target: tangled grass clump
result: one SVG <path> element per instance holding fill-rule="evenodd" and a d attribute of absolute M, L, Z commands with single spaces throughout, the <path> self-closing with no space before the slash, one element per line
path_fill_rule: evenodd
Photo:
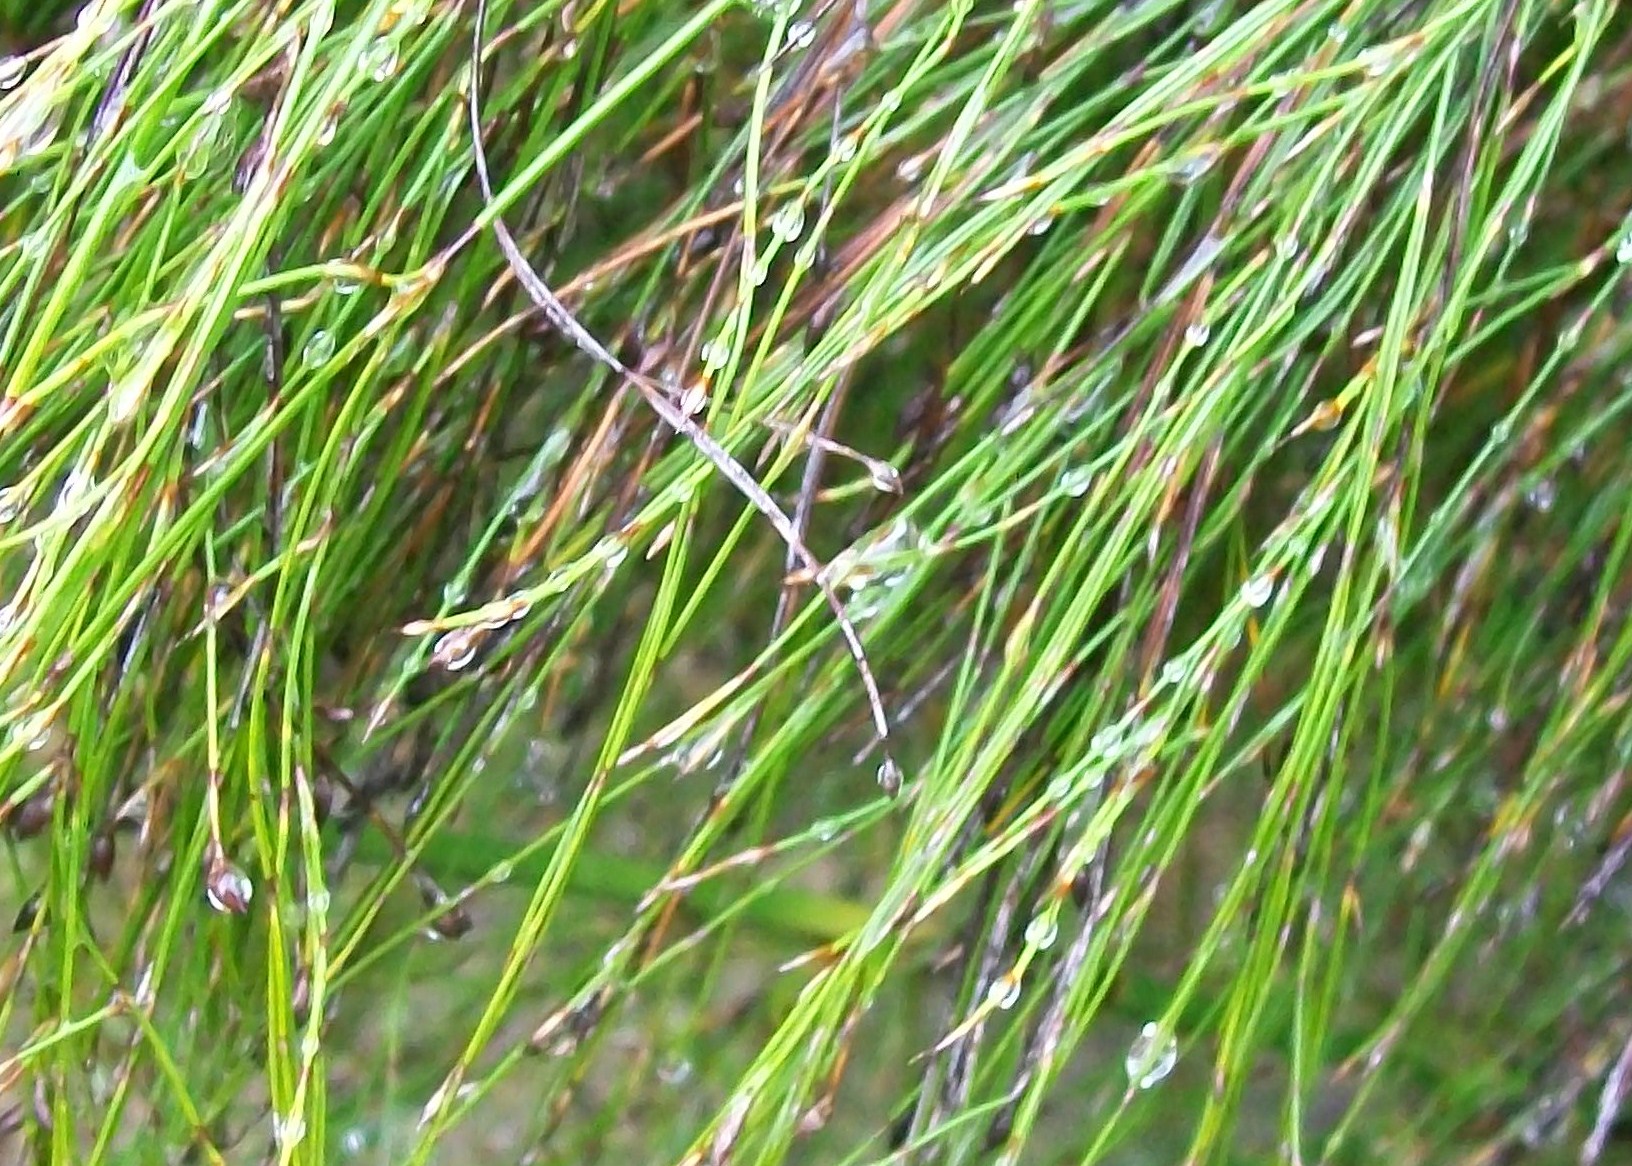
<path fill-rule="evenodd" d="M 29 1162 L 1381 1162 L 1616 1161 L 1632 1057 L 1626 856 L 1632 847 L 1628 264 L 1632 264 L 1632 21 L 1610 0 L 1014 0 L 542 1 L 92 0 L 75 10 L 4 3 L 0 36 L 0 794 L 16 929 L 0 954 L 0 1146 Z"/>

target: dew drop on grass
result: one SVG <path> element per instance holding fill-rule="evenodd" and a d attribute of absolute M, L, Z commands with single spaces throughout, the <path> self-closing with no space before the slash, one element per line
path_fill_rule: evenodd
<path fill-rule="evenodd" d="M 802 20 L 791 25 L 788 29 L 788 44 L 790 49 L 801 50 L 809 47 L 815 41 L 816 29 L 814 22 L 807 20 Z"/>
<path fill-rule="evenodd" d="M 762 286 L 767 280 L 769 276 L 769 263 L 768 258 L 762 256 L 755 263 L 749 273 L 749 278 L 752 285 L 756 287 Z"/>
<path fill-rule="evenodd" d="M 626 543 L 610 536 L 603 540 L 601 551 L 605 558 L 605 568 L 608 574 L 616 571 L 628 557 L 629 549 Z"/>
<path fill-rule="evenodd" d="M 1266 572 L 1250 578 L 1242 587 L 1241 595 L 1244 602 L 1250 607 L 1255 609 L 1262 608 L 1269 600 L 1273 591 L 1274 581 L 1272 575 Z"/>
<path fill-rule="evenodd" d="M 23 743 L 26 750 L 30 752 L 40 752 L 51 742 L 51 722 L 48 714 L 42 712 L 17 723 L 13 731 L 15 738 Z"/>
<path fill-rule="evenodd" d="M 1019 978 L 1011 974 L 1005 974 L 994 981 L 988 990 L 987 997 L 992 1006 L 1001 1010 L 1011 1010 L 1019 1000 L 1022 993 L 1022 985 Z"/>
<path fill-rule="evenodd" d="M 880 492 L 896 494 L 902 493 L 903 487 L 901 475 L 894 465 L 885 461 L 869 462 L 869 476 L 872 486 Z"/>
<path fill-rule="evenodd" d="M 332 334 L 326 330 L 320 329 L 312 333 L 302 351 L 302 362 L 308 368 L 316 369 L 328 363 L 334 355 L 336 343 Z"/>
<path fill-rule="evenodd" d="M 826 843 L 834 840 L 840 832 L 840 823 L 833 819 L 820 819 L 811 825 L 811 832 L 818 842 Z"/>
<path fill-rule="evenodd" d="M 1189 324 L 1185 332 L 1186 343 L 1192 347 L 1201 347 L 1207 344 L 1210 338 L 1210 326 L 1206 320 L 1199 319 Z"/>
<path fill-rule="evenodd" d="M 1054 224 L 1055 220 L 1052 215 L 1044 215 L 1030 222 L 1026 229 L 1026 233 L 1031 236 L 1040 236 L 1047 233 Z"/>
<path fill-rule="evenodd" d="M 671 1087 L 682 1085 L 692 1077 L 694 1072 L 692 1064 L 687 1060 L 682 1058 L 670 1062 L 660 1067 L 657 1071 L 657 1075 L 660 1082 Z"/>
<path fill-rule="evenodd" d="M 571 61 L 578 55 L 579 49 L 579 41 L 575 38 L 570 38 L 563 43 L 561 50 L 561 56 L 564 61 Z"/>
<path fill-rule="evenodd" d="M 25 75 L 27 62 L 23 56 L 8 56 L 0 59 L 0 90 L 8 90 L 16 87 L 21 81 Z"/>
<path fill-rule="evenodd" d="M 1131 1085 L 1138 1090 L 1148 1089 L 1166 1078 L 1175 1066 L 1177 1059 L 1177 1044 L 1174 1036 L 1155 1023 L 1146 1023 L 1129 1049 L 1125 1062 L 1125 1068 Z"/>
<path fill-rule="evenodd" d="M 1059 478 L 1059 488 L 1067 495 L 1073 497 L 1082 497 L 1087 493 L 1091 485 L 1093 477 L 1092 470 L 1085 466 L 1074 466 L 1063 470 Z"/>
<path fill-rule="evenodd" d="M 1108 757 L 1120 750 L 1123 739 L 1123 734 L 1119 725 L 1111 724 L 1103 727 L 1094 734 L 1090 741 L 1089 748 L 1091 752 L 1103 757 Z"/>
<path fill-rule="evenodd" d="M 489 872 L 487 881 L 492 884 L 498 884 L 506 882 L 513 876 L 514 870 L 513 861 L 503 860 L 493 866 Z"/>
<path fill-rule="evenodd" d="M 1052 914 L 1045 913 L 1034 917 L 1028 924 L 1024 934 L 1025 942 L 1030 946 L 1039 950 L 1046 950 L 1052 946 L 1058 935 L 1057 917 Z"/>
<path fill-rule="evenodd" d="M 346 1129 L 341 1136 L 341 1148 L 344 1155 L 353 1158 L 360 1157 L 369 1146 L 369 1134 L 363 1127 L 354 1126 Z"/>
<path fill-rule="evenodd" d="M 375 40 L 365 51 L 362 61 L 362 67 L 375 82 L 384 82 L 390 80 L 397 72 L 399 61 L 398 50 L 395 41 L 388 37 L 382 37 Z"/>
<path fill-rule="evenodd" d="M 892 797 L 898 793 L 902 785 L 903 773 L 898 763 L 891 757 L 886 757 L 880 764 L 877 771 L 877 781 L 882 790 L 888 795 Z"/>
<path fill-rule="evenodd" d="M 729 359 L 730 353 L 730 342 L 722 339 L 714 339 L 706 342 L 702 345 L 699 354 L 705 371 L 714 372 L 725 366 Z"/>
<path fill-rule="evenodd" d="M 1177 166 L 1174 173 L 1179 182 L 1184 185 L 1191 185 L 1206 175 L 1216 161 L 1219 152 L 1217 148 L 1209 146 L 1201 149 L 1184 158 Z"/>
<path fill-rule="evenodd" d="M 223 862 L 216 865 L 209 871 L 206 882 L 206 897 L 212 908 L 221 913 L 239 915 L 246 913 L 253 898 L 253 885 L 249 878 L 242 870 L 228 863 Z"/>
<path fill-rule="evenodd" d="M 785 205 L 774 214 L 770 223 L 771 232 L 778 239 L 784 242 L 791 242 L 799 238 L 805 227 L 805 212 L 802 202 L 794 201 Z"/>
<path fill-rule="evenodd" d="M 298 1113 L 275 1118 L 273 1122 L 273 1137 L 280 1150 L 288 1150 L 296 1146 L 306 1137 L 306 1123 Z"/>
<path fill-rule="evenodd" d="M 447 671 L 456 672 L 465 669 L 475 658 L 477 645 L 473 628 L 460 628 L 447 632 L 438 639 L 432 651 L 432 663 Z"/>
<path fill-rule="evenodd" d="M 342 111 L 337 107 L 329 112 L 320 126 L 316 138 L 316 145 L 321 148 L 330 145 L 336 137 L 338 125 Z M 462 174 L 459 180 L 463 180 Z"/>

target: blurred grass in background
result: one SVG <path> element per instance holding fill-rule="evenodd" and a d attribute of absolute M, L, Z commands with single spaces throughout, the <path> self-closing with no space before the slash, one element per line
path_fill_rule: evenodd
<path fill-rule="evenodd" d="M 1632 1160 L 1620 1113 L 1632 1066 L 1626 855 L 1632 845 L 1627 292 L 1632 250 L 1632 22 L 1610 2 L 588 1 L 488 6 L 478 113 L 495 196 L 482 196 L 469 117 L 475 6 L 426 1 L 4 3 L 0 52 L 0 807 L 9 840 L 0 897 L 17 926 L 0 951 L 0 1148 L 26 1162 L 1409 1163 Z M 887 742 L 815 572 L 720 469 L 726 455 L 763 485 L 819 560 L 882 692 Z M 646 387 L 581 351 L 499 248 L 501 224 L 576 320 Z M 723 447 L 661 423 L 654 392 Z"/>

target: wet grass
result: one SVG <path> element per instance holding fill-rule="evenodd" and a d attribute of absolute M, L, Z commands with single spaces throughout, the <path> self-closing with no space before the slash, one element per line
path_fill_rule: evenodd
<path fill-rule="evenodd" d="M 693 3 L 95 2 L 72 12 L 4 6 L 0 89 L 0 816 L 10 842 L 1 892 L 18 919 L 0 965 L 0 1136 L 27 1161 L 1290 1162 L 1614 1160 L 1632 1047 L 1625 969 L 1632 651 L 1625 303 L 1632 252 L 1632 28 L 1615 4 L 1507 1 Z"/>

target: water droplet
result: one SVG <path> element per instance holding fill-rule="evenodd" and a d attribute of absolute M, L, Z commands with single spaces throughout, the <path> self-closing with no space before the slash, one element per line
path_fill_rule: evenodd
<path fill-rule="evenodd" d="M 1366 77 L 1377 78 L 1385 74 L 1395 59 L 1395 49 L 1388 45 L 1380 45 L 1364 50 L 1359 59 Z"/>
<path fill-rule="evenodd" d="M 367 1131 L 361 1127 L 354 1126 L 345 1130 L 341 1137 L 341 1150 L 347 1157 L 360 1157 L 370 1144 L 370 1139 Z"/>
<path fill-rule="evenodd" d="M 1025 942 L 1036 949 L 1045 950 L 1051 947 L 1057 938 L 1058 932 L 1057 918 L 1052 912 L 1035 916 L 1028 924 L 1024 934 Z"/>
<path fill-rule="evenodd" d="M 313 915 L 321 917 L 328 913 L 331 903 L 331 892 L 325 887 L 318 887 L 309 891 L 307 897 L 307 911 Z"/>
<path fill-rule="evenodd" d="M 332 280 L 332 287 L 336 294 L 345 297 L 353 296 L 360 291 L 363 286 L 361 282 L 355 279 L 341 277 Z"/>
<path fill-rule="evenodd" d="M 706 388 L 699 382 L 688 387 L 682 395 L 679 404 L 682 411 L 689 417 L 694 417 L 702 413 L 708 403 L 708 394 Z"/>
<path fill-rule="evenodd" d="M 791 242 L 799 238 L 805 227 L 805 213 L 803 203 L 795 200 L 783 206 L 771 217 L 770 228 L 774 237 L 784 242 Z"/>
<path fill-rule="evenodd" d="M 731 350 L 730 339 L 722 337 L 707 341 L 702 345 L 699 354 L 705 371 L 714 372 L 725 366 L 728 362 Z"/>
<path fill-rule="evenodd" d="M 147 386 L 146 378 L 133 375 L 126 377 L 112 385 L 107 396 L 110 421 L 116 424 L 126 421 L 134 415 L 142 400 Z"/>
<path fill-rule="evenodd" d="M 1181 160 L 1174 171 L 1175 176 L 1181 184 L 1190 185 L 1202 178 L 1210 170 L 1217 158 L 1219 152 L 1217 148 L 1208 146 L 1196 151 Z"/>
<path fill-rule="evenodd" d="M 1554 482 L 1547 478 L 1542 478 L 1532 485 L 1526 493 L 1526 499 L 1529 506 L 1540 513 L 1546 513 L 1551 510 L 1556 499 L 1556 487 Z"/>
<path fill-rule="evenodd" d="M 1336 43 L 1340 44 L 1344 43 L 1348 39 L 1349 31 L 1347 27 L 1341 22 L 1334 21 L 1328 28 L 1327 33 L 1328 37 Z"/>
<path fill-rule="evenodd" d="M 600 543 L 599 551 L 604 557 L 606 570 L 609 574 L 615 571 L 628 557 L 629 549 L 625 542 L 609 536 Z"/>
<path fill-rule="evenodd" d="M 1329 544 L 1323 543 L 1315 547 L 1308 558 L 1307 565 L 1308 573 L 1312 576 L 1317 575 L 1320 571 L 1327 553 Z"/>
<path fill-rule="evenodd" d="M 48 712 L 41 711 L 17 723 L 13 730 L 13 737 L 23 743 L 26 750 L 30 752 L 40 752 L 50 743 L 52 723 Z"/>
<path fill-rule="evenodd" d="M 1197 319 L 1188 325 L 1185 332 L 1185 342 L 1192 347 L 1201 347 L 1207 344 L 1210 337 L 1210 326 L 1205 319 Z"/>
<path fill-rule="evenodd" d="M 1273 574 L 1265 572 L 1249 579 L 1241 588 L 1241 597 L 1248 606 L 1255 609 L 1262 608 L 1269 600 L 1273 592 L 1274 582 Z"/>
<path fill-rule="evenodd" d="M 477 636 L 473 628 L 460 628 L 444 633 L 436 642 L 432 651 L 431 662 L 449 672 L 462 671 L 474 660 L 477 650 Z"/>
<path fill-rule="evenodd" d="M 1159 1024 L 1148 1022 L 1130 1047 L 1125 1062 L 1125 1068 L 1131 1084 L 1137 1090 L 1148 1089 L 1165 1078 L 1175 1066 L 1178 1052 L 1176 1039 Z"/>
<path fill-rule="evenodd" d="M 488 882 L 495 884 L 507 882 L 514 875 L 514 866 L 512 861 L 504 860 L 492 866 L 488 876 Z"/>
<path fill-rule="evenodd" d="M 576 38 L 570 38 L 562 44 L 561 51 L 561 56 L 564 61 L 572 61 L 578 54 L 580 45 Z"/>
<path fill-rule="evenodd" d="M 66 509 L 76 505 L 96 487 L 95 478 L 85 468 L 76 466 L 67 473 L 58 494 L 58 505 Z"/>
<path fill-rule="evenodd" d="M 809 47 L 814 41 L 816 34 L 816 28 L 814 22 L 807 20 L 802 20 L 791 25 L 788 29 L 788 47 L 793 50 L 801 50 Z"/>
<path fill-rule="evenodd" d="M 239 868 L 226 862 L 217 862 L 208 873 L 206 885 L 206 897 L 212 908 L 221 913 L 239 915 L 246 913 L 253 898 L 253 885 L 247 875 Z"/>
<path fill-rule="evenodd" d="M 274 1118 L 273 1129 L 274 1140 L 282 1151 L 298 1145 L 306 1136 L 306 1124 L 304 1118 L 297 1113 Z"/>
<path fill-rule="evenodd" d="M 312 333 L 302 351 L 302 362 L 308 368 L 318 368 L 328 363 L 335 353 L 336 343 L 332 334 L 326 330 L 320 329 Z"/>
<path fill-rule="evenodd" d="M 25 75 L 27 64 L 26 58 L 22 56 L 8 56 L 0 59 L 0 90 L 8 90 L 16 87 L 21 81 Z"/>
<path fill-rule="evenodd" d="M 902 492 L 903 486 L 900 473 L 893 464 L 883 461 L 873 461 L 868 464 L 870 481 L 874 488 L 881 492 L 898 494 Z"/>
<path fill-rule="evenodd" d="M 1188 673 L 1189 667 L 1183 658 L 1176 658 L 1167 661 L 1163 664 L 1160 675 L 1161 682 L 1169 686 L 1175 686 L 1182 682 Z"/>
<path fill-rule="evenodd" d="M 879 765 L 877 772 L 877 781 L 882 790 L 889 796 L 894 797 L 899 793 L 902 784 L 903 774 L 899 764 L 891 757 L 887 756 Z"/>
<path fill-rule="evenodd" d="M 910 182 L 915 181 L 920 177 L 927 162 L 927 154 L 917 154 L 903 159 L 896 168 L 897 177 L 904 181 Z"/>
<path fill-rule="evenodd" d="M 1022 993 L 1022 985 L 1019 978 L 1009 972 L 995 980 L 988 989 L 987 998 L 992 1006 L 1001 1010 L 1011 1010 L 1019 1000 Z"/>
<path fill-rule="evenodd" d="M 1497 732 L 1505 731 L 1509 724 L 1509 717 L 1505 708 L 1500 705 L 1495 705 L 1487 713 L 1487 723 L 1490 729 Z"/>
<path fill-rule="evenodd" d="M 1082 497 L 1088 492 L 1093 480 L 1092 470 L 1086 466 L 1076 466 L 1067 468 L 1060 473 L 1058 484 L 1062 492 L 1071 497 Z"/>
<path fill-rule="evenodd" d="M 660 1067 L 657 1072 L 658 1079 L 662 1083 L 669 1086 L 675 1086 L 682 1085 L 693 1076 L 694 1070 L 691 1062 L 682 1058 L 668 1063 Z"/>
<path fill-rule="evenodd" d="M 834 153 L 835 160 L 841 164 L 850 162 L 855 158 L 859 148 L 857 139 L 854 135 L 848 134 L 840 138 Z"/>
<path fill-rule="evenodd" d="M 824 843 L 830 842 L 836 838 L 840 832 L 841 826 L 836 819 L 820 819 L 811 825 L 811 832 L 818 841 Z"/>
<path fill-rule="evenodd" d="M 1044 215 L 1030 222 L 1026 228 L 1026 233 L 1031 236 L 1039 236 L 1048 232 L 1054 224 L 1055 218 L 1051 215 Z"/>
<path fill-rule="evenodd" d="M 767 257 L 761 256 L 756 261 L 750 270 L 749 277 L 751 284 L 756 287 L 762 286 L 767 281 L 769 274 L 769 261 Z"/>
<path fill-rule="evenodd" d="M 390 37 L 382 37 L 375 40 L 365 51 L 361 62 L 364 70 L 375 82 L 384 82 L 390 80 L 397 71 L 399 63 L 399 55 L 396 43 Z"/>
<path fill-rule="evenodd" d="M 1616 252 L 1617 263 L 1624 264 L 1632 263 L 1632 231 L 1628 231 L 1619 241 Z"/>
<path fill-rule="evenodd" d="M 1297 234 L 1289 231 L 1276 237 L 1274 245 L 1276 255 L 1283 261 L 1290 261 L 1298 255 L 1300 248 L 1300 244 Z"/>
<path fill-rule="evenodd" d="M 319 128 L 316 138 L 316 145 L 321 148 L 330 145 L 336 137 L 339 122 L 344 112 L 344 103 L 336 103 L 328 112 Z M 464 177 L 462 173 L 457 176 L 462 183 Z"/>

